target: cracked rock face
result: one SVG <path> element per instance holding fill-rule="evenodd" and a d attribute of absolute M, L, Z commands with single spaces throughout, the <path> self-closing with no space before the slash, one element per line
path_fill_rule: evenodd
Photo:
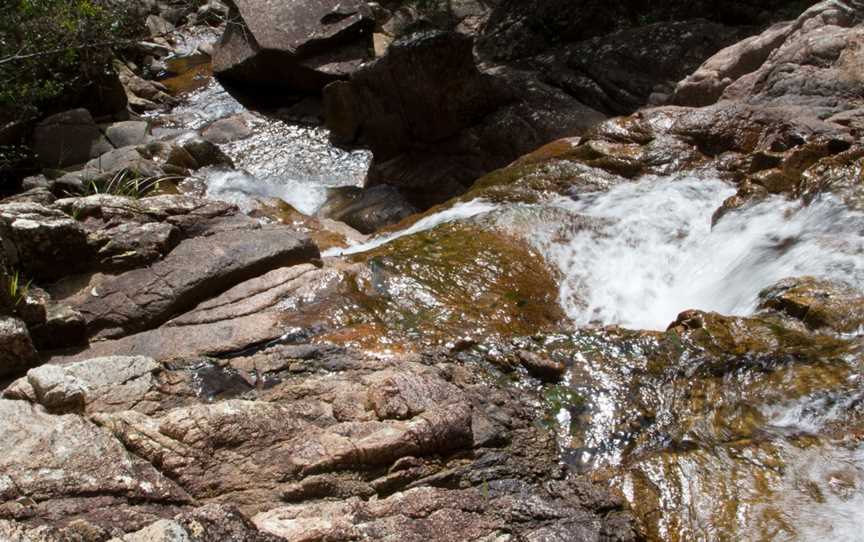
<path fill-rule="evenodd" d="M 477 366 L 440 352 L 384 359 L 330 346 L 284 345 L 229 359 L 160 363 L 146 357 L 100 358 L 78 363 L 42 366 L 8 387 L 0 404 L 0 442 L 17 444 L 0 458 L 1 471 L 13 473 L 0 478 L 0 534 L 19 541 L 66 540 L 86 531 L 88 539 L 102 542 L 246 540 L 250 541 L 387 539 L 414 540 L 547 540 L 562 536 L 580 539 L 637 540 L 635 526 L 619 500 L 584 479 L 568 476 L 557 466 L 555 440 L 533 422 L 534 412 L 523 392 L 495 384 Z"/>
<path fill-rule="evenodd" d="M 99 337 L 117 337 L 156 326 L 168 320 L 172 315 L 192 307 L 216 292 L 275 268 L 313 260 L 318 257 L 318 250 L 308 238 L 284 228 L 263 228 L 244 231 L 228 231 L 216 233 L 208 237 L 194 238 L 183 242 L 164 259 L 146 268 L 139 268 L 109 279 L 87 293 L 75 307 L 84 315 L 91 333 Z"/>
<path fill-rule="evenodd" d="M 190 502 L 187 493 L 148 463 L 131 454 L 107 432 L 77 414 L 51 415 L 42 407 L 24 401 L 0 400 L 0 437 L 4 443 L 4 451 L 0 458 L 0 517 L 15 518 L 64 516 L 87 512 L 91 506 L 117 505 L 121 507 L 133 502 L 146 502 L 156 504 L 176 504 Z"/>

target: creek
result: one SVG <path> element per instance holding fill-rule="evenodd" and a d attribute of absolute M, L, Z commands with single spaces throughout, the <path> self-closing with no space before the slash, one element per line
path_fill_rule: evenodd
<path fill-rule="evenodd" d="M 846 337 L 860 347 L 814 363 L 782 362 L 768 354 L 752 363 L 717 371 L 701 371 L 701 361 L 682 354 L 657 375 L 651 362 L 663 346 L 663 334 L 626 330 L 664 330 L 684 310 L 699 309 L 731 316 L 753 315 L 763 290 L 784 278 L 810 276 L 836 280 L 864 290 L 864 215 L 826 194 L 807 206 L 776 195 L 724 215 L 712 225 L 712 215 L 736 189 L 711 171 L 661 177 L 653 176 L 572 197 L 550 195 L 530 203 L 501 203 L 478 199 L 458 202 L 427 214 L 402 229 L 377 235 L 365 242 L 324 251 L 325 258 L 346 258 L 374 250 L 398 239 L 456 222 L 512 233 L 538 251 L 557 277 L 559 302 L 570 323 L 567 333 L 546 339 L 545 348 L 570 358 L 563 400 L 554 402 L 552 424 L 558 433 L 563 460 L 578 470 L 593 473 L 619 488 L 648 526 L 650 536 L 662 540 L 859 540 L 864 517 L 864 446 L 854 428 L 859 427 L 864 384 L 861 378 L 861 330 Z M 347 152 L 329 145 L 326 130 L 251 116 L 252 136 L 220 146 L 238 166 L 236 171 L 212 170 L 202 173 L 208 196 L 251 209 L 256 198 L 280 198 L 307 215 L 316 213 L 333 187 L 361 185 L 371 157 L 363 151 Z M 199 129 L 218 119 L 245 113 L 245 109 L 213 81 L 189 94 L 162 125 Z"/>

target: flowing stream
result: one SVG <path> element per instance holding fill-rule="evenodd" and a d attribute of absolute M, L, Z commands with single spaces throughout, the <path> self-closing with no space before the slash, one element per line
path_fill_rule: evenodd
<path fill-rule="evenodd" d="M 248 210 L 258 198 L 280 198 L 305 214 L 312 215 L 323 205 L 327 198 L 329 189 L 344 186 L 358 186 L 362 184 L 372 155 L 365 151 L 345 151 L 330 145 L 327 131 L 320 127 L 288 123 L 250 112 L 224 89 L 214 78 L 208 84 L 185 95 L 182 104 L 172 110 L 171 115 L 163 120 L 163 130 L 181 126 L 185 129 L 201 129 L 218 120 L 239 116 L 249 129 L 250 135 L 219 145 L 234 162 L 236 170 L 208 169 L 201 172 L 208 197 L 229 202 Z"/>
<path fill-rule="evenodd" d="M 738 211 L 728 213 L 712 227 L 711 215 L 735 190 L 731 185 L 710 176 L 649 177 L 614 187 L 608 191 L 581 195 L 577 200 L 561 197 L 534 206 L 554 209 L 591 220 L 592 227 L 579 228 L 563 239 L 538 223 L 517 232 L 529 240 L 560 273 L 560 303 L 576 326 L 616 324 L 629 328 L 663 330 L 685 309 L 699 309 L 729 315 L 748 315 L 756 308 L 760 291 L 784 278 L 813 275 L 864 287 L 864 214 L 849 211 L 843 204 L 828 195 L 807 206 L 778 196 Z M 384 235 L 348 249 L 331 249 L 324 256 L 349 255 L 371 250 L 402 236 L 410 235 L 456 220 L 471 220 L 483 215 L 498 215 L 497 223 L 508 223 L 507 207 L 480 200 L 459 203 L 447 209 L 425 217 L 404 230 Z"/>
<path fill-rule="evenodd" d="M 599 327 L 614 323 L 628 329 L 664 330 L 682 310 L 699 309 L 730 315 L 749 315 L 757 308 L 759 292 L 784 278 L 810 275 L 836 280 L 864 289 L 864 214 L 851 211 L 831 196 L 823 196 L 807 206 L 778 196 L 728 213 L 712 225 L 712 214 L 736 189 L 710 173 L 644 178 L 603 191 L 570 197 L 550 196 L 538 203 L 502 204 L 480 199 L 462 202 L 425 216 L 402 230 L 373 237 L 365 243 L 324 251 L 324 257 L 347 256 L 369 251 L 398 239 L 456 221 L 469 221 L 483 228 L 497 228 L 526 240 L 558 275 L 560 304 L 579 336 L 572 372 L 564 384 L 588 400 L 583 405 L 562 407 L 556 419 L 565 459 L 584 468 L 617 468 L 625 462 L 626 439 L 619 429 L 641 392 L 651 399 L 656 420 L 671 419 L 692 406 L 679 395 L 679 383 L 670 388 L 638 380 L 648 371 L 644 353 L 659 346 L 650 339 L 635 339 L 629 344 L 607 338 Z M 636 459 L 612 480 L 636 507 L 656 496 L 657 535 L 663 540 L 859 540 L 864 518 L 864 447 L 832 433 L 834 426 L 846 424 L 864 399 L 860 357 L 848 357 L 819 368 L 791 365 L 771 374 L 731 373 L 720 379 L 683 383 L 693 394 L 718 397 L 710 427 L 740 425 L 757 425 L 758 444 L 746 445 L 711 434 L 691 450 L 657 453 Z M 235 161 L 237 171 L 213 169 L 201 172 L 208 196 L 251 209 L 256 198 L 280 198 L 308 215 L 317 212 L 332 187 L 361 185 L 371 157 L 365 152 L 346 152 L 330 146 L 324 129 L 288 124 L 248 113 L 213 80 L 188 96 L 163 125 L 199 129 L 219 119 L 245 114 L 253 135 L 220 146 Z"/>

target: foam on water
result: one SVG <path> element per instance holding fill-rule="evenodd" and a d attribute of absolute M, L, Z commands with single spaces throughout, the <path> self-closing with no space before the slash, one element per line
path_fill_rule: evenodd
<path fill-rule="evenodd" d="M 615 324 L 638 329 L 663 329 L 686 309 L 701 309 L 729 315 L 748 315 L 757 307 L 759 292 L 783 278 L 810 275 L 843 280 L 859 287 L 864 286 L 864 215 L 852 212 L 832 197 L 823 197 L 809 206 L 777 197 L 724 216 L 712 229 L 710 220 L 715 209 L 736 190 L 715 178 L 683 177 L 648 178 L 616 187 L 604 193 L 589 194 L 574 202 L 561 200 L 557 203 L 573 212 L 597 219 L 595 228 L 583 228 L 567 241 L 533 237 L 532 241 L 561 272 L 560 304 L 578 326 L 592 323 Z"/>
<path fill-rule="evenodd" d="M 267 177 L 260 179 L 245 171 L 226 170 L 213 170 L 207 172 L 205 176 L 206 184 L 206 194 L 209 198 L 228 202 L 238 206 L 242 210 L 247 212 L 255 208 L 255 201 L 264 198 L 278 198 L 288 203 L 303 214 L 312 215 L 323 205 L 327 197 L 327 188 L 313 180 L 303 179 L 298 180 L 290 179 L 276 179 L 272 177 Z"/>

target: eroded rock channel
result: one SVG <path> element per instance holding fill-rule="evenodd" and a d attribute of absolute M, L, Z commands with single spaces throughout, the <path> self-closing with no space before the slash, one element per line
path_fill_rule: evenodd
<path fill-rule="evenodd" d="M 523 541 L 858 540 L 864 516 L 864 410 L 864 5 L 857 0 L 787 3 L 746 1 L 642 3 L 583 1 L 212 2 L 143 2 L 139 17 L 149 36 L 114 57 L 118 107 L 106 112 L 84 102 L 0 132 L 33 150 L 31 169 L 4 185 L 0 218 L 0 542 L 354 541 Z"/>

